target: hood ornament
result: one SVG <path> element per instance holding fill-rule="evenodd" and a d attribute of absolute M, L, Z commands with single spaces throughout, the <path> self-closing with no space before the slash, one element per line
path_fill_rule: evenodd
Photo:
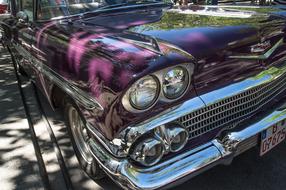
<path fill-rule="evenodd" d="M 229 55 L 228 58 L 235 59 L 250 59 L 261 60 L 265 60 L 269 58 L 277 49 L 283 45 L 285 45 L 284 40 L 284 38 L 282 38 L 279 40 L 272 46 L 269 40 L 267 41 L 262 42 L 255 45 L 251 46 L 251 53 L 258 53 L 256 54 L 243 54 L 233 55 Z"/>
<path fill-rule="evenodd" d="M 251 46 L 251 53 L 262 53 L 269 49 L 271 47 L 271 43 L 269 39 L 268 41 L 262 42 Z"/>

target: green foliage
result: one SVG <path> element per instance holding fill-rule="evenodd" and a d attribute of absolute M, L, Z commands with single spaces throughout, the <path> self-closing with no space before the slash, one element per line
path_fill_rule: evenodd
<path fill-rule="evenodd" d="M 268 15 L 266 14 L 276 9 L 264 8 L 258 8 L 254 9 L 248 8 L 249 9 L 237 8 L 233 7 L 230 9 L 217 9 L 207 8 L 203 10 L 202 14 L 196 11 L 190 11 L 186 12 L 187 10 L 179 12 L 171 10 L 166 12 L 161 19 L 161 21 L 144 25 L 145 26 L 139 26 L 131 29 L 136 32 L 141 32 L 153 30 L 165 30 L 185 28 L 198 27 L 216 27 L 225 26 L 246 25 L 257 26 L 263 21 L 267 20 Z M 239 11 L 243 9 L 243 10 L 248 10 L 243 13 Z M 217 15 L 217 13 L 219 10 L 221 14 Z M 258 14 L 255 12 L 261 12 Z"/>

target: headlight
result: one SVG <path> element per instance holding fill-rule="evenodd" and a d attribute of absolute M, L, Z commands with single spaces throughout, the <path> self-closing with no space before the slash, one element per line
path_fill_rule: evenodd
<path fill-rule="evenodd" d="M 163 77 L 163 92 L 166 98 L 173 99 L 177 98 L 182 95 L 185 91 L 188 85 L 189 81 L 188 71 L 184 68 L 179 66 L 177 66 L 168 71 Z"/>
<path fill-rule="evenodd" d="M 167 135 L 169 139 L 170 147 L 170 151 L 172 152 L 176 152 L 180 150 L 184 147 L 188 140 L 188 132 L 185 128 L 180 125 L 175 123 L 176 124 L 171 123 L 167 128 Z"/>
<path fill-rule="evenodd" d="M 151 106 L 156 100 L 158 96 L 159 92 L 159 86 L 157 81 L 154 77 L 150 76 L 146 76 L 135 83 L 129 90 L 129 99 L 130 103 L 134 108 L 139 109 L 145 109 Z"/>
<path fill-rule="evenodd" d="M 131 153 L 131 158 L 136 161 L 140 163 L 145 166 L 150 166 L 154 165 L 159 162 L 164 154 L 164 146 L 161 141 L 158 140 L 154 138 L 149 138 L 145 139 L 140 143 L 136 146 L 132 154 Z"/>

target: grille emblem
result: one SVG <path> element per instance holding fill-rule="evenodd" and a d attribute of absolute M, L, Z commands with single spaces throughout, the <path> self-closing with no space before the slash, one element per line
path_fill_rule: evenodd
<path fill-rule="evenodd" d="M 254 53 L 262 53 L 264 52 L 271 47 L 271 44 L 269 40 L 267 41 L 256 44 L 252 46 L 251 47 L 251 52 Z"/>

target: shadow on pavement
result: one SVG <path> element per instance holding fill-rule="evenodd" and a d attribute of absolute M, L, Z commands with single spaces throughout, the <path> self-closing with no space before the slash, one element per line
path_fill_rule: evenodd
<path fill-rule="evenodd" d="M 0 45 L 0 185 L 0 189 L 6 190 L 15 189 L 43 189 L 36 159 L 31 139 L 29 128 L 26 119 L 26 117 L 18 89 L 14 71 L 9 54 Z"/>

